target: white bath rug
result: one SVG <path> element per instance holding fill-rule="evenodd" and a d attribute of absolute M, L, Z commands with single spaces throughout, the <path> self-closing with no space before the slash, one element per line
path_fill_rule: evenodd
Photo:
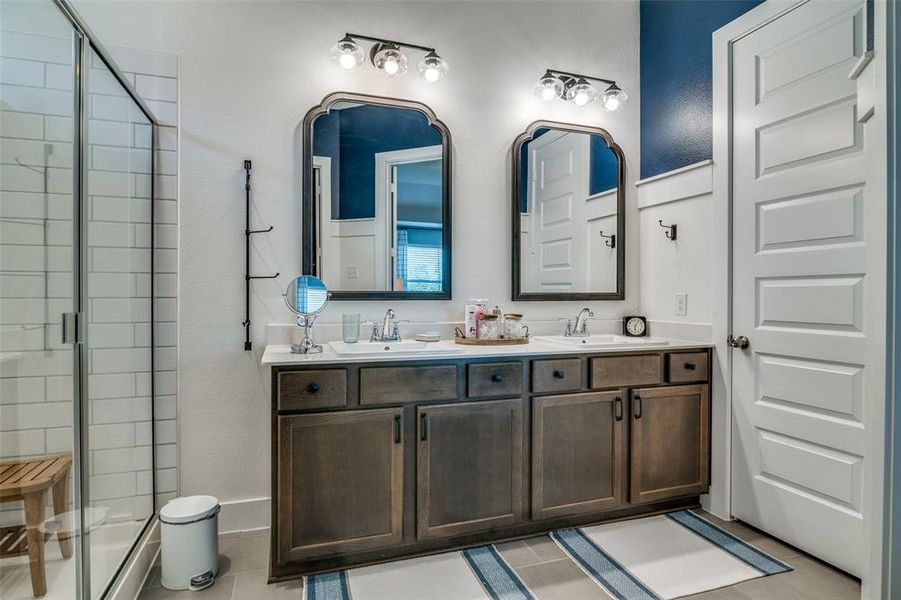
<path fill-rule="evenodd" d="M 618 600 L 667 600 L 733 585 L 742 581 L 789 571 L 791 567 L 728 533 L 690 511 L 679 511 L 665 515 L 576 529 L 557 530 L 551 534 L 552 539 L 607 593 Z"/>
<path fill-rule="evenodd" d="M 425 600 L 534 600 L 533 596 L 493 546 L 483 546 L 466 550 L 416 558 L 306 577 L 304 584 L 304 600 Z"/>

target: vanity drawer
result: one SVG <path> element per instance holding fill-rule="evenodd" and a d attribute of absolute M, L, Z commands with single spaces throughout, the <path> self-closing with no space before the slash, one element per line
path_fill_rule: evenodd
<path fill-rule="evenodd" d="M 591 376 L 590 387 L 594 389 L 660 384 L 663 380 L 663 356 L 659 354 L 616 356 L 608 357 L 596 357 L 591 359 Z"/>
<path fill-rule="evenodd" d="M 573 391 L 581 389 L 582 381 L 582 359 L 558 359 L 556 360 L 537 360 L 532 362 L 532 392 L 537 393 Z"/>
<path fill-rule="evenodd" d="M 497 397 L 522 395 L 522 362 L 509 362 L 502 363 L 471 364 L 467 366 L 467 397 Z"/>
<path fill-rule="evenodd" d="M 342 407 L 346 405 L 347 375 L 345 369 L 326 369 L 322 370 L 313 370 L 280 372 L 278 376 L 278 410 L 298 410 L 337 407 Z"/>
<path fill-rule="evenodd" d="M 439 400 L 453 400 L 457 398 L 457 367 L 453 365 L 439 365 L 435 366 L 389 367 L 372 367 L 360 369 L 360 404 L 365 405 L 377 405 Z"/>
<path fill-rule="evenodd" d="M 667 354 L 667 381 L 671 383 L 704 382 L 708 380 L 708 354 L 705 352 L 692 352 L 690 353 L 671 353 Z"/>

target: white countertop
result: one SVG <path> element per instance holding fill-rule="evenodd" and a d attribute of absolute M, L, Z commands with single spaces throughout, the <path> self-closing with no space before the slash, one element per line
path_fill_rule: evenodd
<path fill-rule="evenodd" d="M 406 361 L 440 360 L 491 357 L 518 357 L 522 356 L 617 353 L 639 351 L 680 350 L 710 348 L 714 344 L 699 342 L 667 339 L 665 344 L 645 344 L 635 347 L 587 348 L 575 346 L 571 348 L 553 343 L 532 340 L 529 344 L 504 346 L 472 346 L 458 345 L 448 339 L 431 343 L 447 352 L 412 353 L 383 355 L 339 355 L 325 342 L 322 354 L 291 354 L 290 345 L 267 345 L 261 361 L 263 365 L 279 366 L 283 365 L 336 364 Z"/>

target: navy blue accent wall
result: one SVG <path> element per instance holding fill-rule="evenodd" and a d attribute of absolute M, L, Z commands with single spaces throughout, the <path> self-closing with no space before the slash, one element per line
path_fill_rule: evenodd
<path fill-rule="evenodd" d="M 590 157 L 589 194 L 592 195 L 617 187 L 617 162 L 616 157 L 600 136 L 590 136 Z M 529 144 L 525 143 L 520 149 L 520 158 L 521 170 L 519 174 L 519 198 L 520 212 L 526 213 L 528 209 L 527 203 L 529 182 L 528 177 L 529 153 Z M 536 139 L 547 132 L 547 129 L 538 129 L 532 139 Z"/>
<path fill-rule="evenodd" d="M 640 0 L 640 74 L 641 178 L 646 178 L 712 158 L 712 33 L 759 4 L 763 0 Z"/>
<path fill-rule="evenodd" d="M 337 210 L 333 210 L 333 219 L 371 218 L 375 216 L 375 166 L 374 157 L 376 153 L 442 144 L 441 134 L 429 125 L 425 116 L 416 110 L 368 105 L 334 111 L 340 121 L 339 149 L 340 153 L 340 168 L 338 178 L 340 192 Z M 315 123 L 314 143 L 319 134 L 320 117 Z"/>
<path fill-rule="evenodd" d="M 331 161 L 331 215 L 337 215 L 339 210 L 340 186 L 340 149 L 339 145 L 340 133 L 340 127 L 339 112 L 334 111 L 318 117 L 314 124 L 313 151 L 314 156 L 330 157 Z"/>
<path fill-rule="evenodd" d="M 617 175 L 618 165 L 616 156 L 608 147 L 605 140 L 599 136 L 592 136 L 590 140 L 590 157 L 591 165 L 589 189 L 590 196 L 617 187 Z"/>

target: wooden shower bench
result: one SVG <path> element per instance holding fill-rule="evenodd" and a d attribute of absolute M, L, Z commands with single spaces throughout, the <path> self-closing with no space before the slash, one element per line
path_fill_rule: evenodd
<path fill-rule="evenodd" d="M 45 544 L 53 535 L 53 531 L 40 531 L 45 518 L 46 491 L 52 488 L 53 510 L 55 516 L 63 515 L 68 510 L 69 477 L 72 461 L 72 454 L 62 454 L 13 460 L 0 461 L 0 502 L 24 501 L 25 524 L 0 528 L 0 558 L 28 554 L 33 596 L 46 595 Z M 69 558 L 73 551 L 71 531 L 62 531 L 60 522 L 60 529 L 56 531 L 61 553 L 64 558 Z"/>

